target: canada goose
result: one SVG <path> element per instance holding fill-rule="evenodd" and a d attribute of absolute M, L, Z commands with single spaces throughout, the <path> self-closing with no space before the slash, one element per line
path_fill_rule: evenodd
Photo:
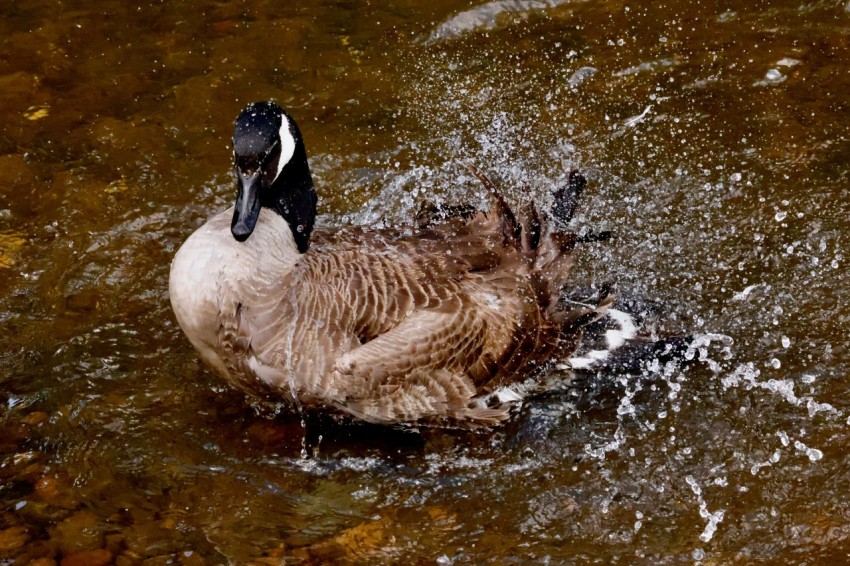
<path fill-rule="evenodd" d="M 476 427 L 506 419 L 510 404 L 523 396 L 518 384 L 551 361 L 568 363 L 585 326 L 607 313 L 614 297 L 603 291 L 595 302 L 564 307 L 558 300 L 573 261 L 572 250 L 581 239 L 565 230 L 586 180 L 577 172 L 571 173 L 568 186 L 556 193 L 552 212 L 540 216 L 531 202 L 516 216 L 489 181 L 475 171 L 490 192 L 490 209 L 485 212 L 466 207 L 422 208 L 411 236 L 384 229 L 349 228 L 313 231 L 317 199 L 300 130 L 290 115 L 271 101 L 249 104 L 236 118 L 233 149 L 237 188 L 235 206 L 213 217 L 186 240 L 173 259 L 169 283 L 170 299 L 178 322 L 204 362 L 233 385 L 261 398 L 286 401 L 297 407 L 334 409 L 371 422 Z M 618 313 L 608 339 L 614 345 L 635 336 L 629 315 Z M 575 362 L 587 365 L 604 356 L 598 352 Z"/>

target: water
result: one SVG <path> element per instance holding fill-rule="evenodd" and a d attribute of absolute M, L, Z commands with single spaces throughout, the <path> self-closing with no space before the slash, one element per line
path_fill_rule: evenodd
<path fill-rule="evenodd" d="M 848 12 L 843 2 L 675 3 L 651 7 L 618 2 L 407 2 L 384 7 L 325 2 L 294 8 L 272 2 L 160 3 L 8 3 L 0 8 L 0 250 L 0 560 L 20 564 L 36 558 L 201 563 L 357 562 L 518 563 L 845 562 L 850 551 L 847 316 L 848 160 Z M 508 424 L 487 433 L 404 432 L 359 425 L 344 426 L 256 406 L 203 369 L 173 320 L 166 294 L 169 259 L 189 233 L 232 199 L 228 142 L 233 118 L 248 101 L 273 97 L 294 113 L 308 142 L 325 224 L 405 222 L 423 199 L 481 201 L 480 189 L 463 165 L 471 162 L 501 184 L 512 202 L 527 190 L 542 204 L 575 166 L 591 179 L 575 224 L 579 231 L 611 229 L 614 242 L 585 246 L 576 270 L 575 287 L 612 280 L 621 296 L 650 307 L 654 331 L 698 334 L 690 366 L 660 366 L 632 379 L 598 375 L 528 403 Z"/>

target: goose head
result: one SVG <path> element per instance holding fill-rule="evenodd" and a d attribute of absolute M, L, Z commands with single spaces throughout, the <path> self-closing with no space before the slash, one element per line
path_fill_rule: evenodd
<path fill-rule="evenodd" d="M 233 139 L 233 155 L 237 184 L 237 194 L 231 228 L 232 235 L 239 242 L 245 242 L 255 230 L 260 213 L 264 208 L 283 217 L 289 225 L 300 253 L 306 251 L 316 215 L 316 197 L 302 136 L 296 123 L 281 107 L 272 102 L 257 102 L 247 105 L 236 118 Z"/>

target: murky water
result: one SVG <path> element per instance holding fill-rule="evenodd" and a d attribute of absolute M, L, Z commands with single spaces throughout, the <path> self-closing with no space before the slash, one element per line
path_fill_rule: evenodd
<path fill-rule="evenodd" d="M 373 3 L 319 2 L 303 8 L 276 2 L 128 3 L 5 2 L 0 9 L 0 563 L 188 563 L 518 563 L 847 562 L 850 551 L 850 406 L 847 313 L 850 216 L 850 5 L 844 1 L 684 2 L 650 3 L 510 0 Z M 654 305 L 667 330 L 728 336 L 696 350 L 702 362 L 627 379 L 601 375 L 529 403 L 509 424 L 481 435 L 430 430 L 420 435 L 358 425 L 342 426 L 258 410 L 203 368 L 174 322 L 165 292 L 169 259 L 185 237 L 232 198 L 228 145 L 232 120 L 246 101 L 275 98 L 298 117 L 311 154 L 325 223 L 402 223 L 422 199 L 476 199 L 476 189 L 459 164 L 474 162 L 516 197 L 525 185 L 543 202 L 574 166 L 591 178 L 577 227 L 614 230 L 616 241 L 586 247 L 576 274 L 576 286 L 613 280 L 622 296 Z"/>

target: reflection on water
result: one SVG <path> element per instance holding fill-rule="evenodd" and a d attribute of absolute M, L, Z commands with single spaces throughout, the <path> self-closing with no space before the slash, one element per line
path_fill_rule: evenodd
<path fill-rule="evenodd" d="M 848 206 L 848 9 L 838 2 L 631 5 L 618 2 L 408 2 L 379 7 L 329 2 L 294 8 L 271 2 L 105 4 L 20 2 L 0 6 L 0 330 L 0 560 L 10 563 L 150 563 L 431 562 L 727 562 L 753 560 L 844 561 L 850 535 L 846 326 Z M 204 370 L 174 322 L 165 294 L 169 258 L 188 234 L 233 197 L 228 169 L 231 120 L 247 101 L 274 97 L 296 115 L 307 139 L 327 223 L 403 223 L 421 199 L 481 199 L 460 163 L 471 162 L 502 182 L 510 197 L 528 189 L 543 202 L 573 166 L 583 168 L 591 180 L 577 226 L 615 231 L 615 243 L 587 247 L 576 271 L 576 287 L 609 279 L 629 302 L 651 306 L 660 328 L 714 337 L 693 347 L 694 365 L 662 367 L 638 378 L 591 377 L 527 404 L 511 422 L 489 433 L 398 432 L 360 425 L 341 425 L 257 407 Z"/>

